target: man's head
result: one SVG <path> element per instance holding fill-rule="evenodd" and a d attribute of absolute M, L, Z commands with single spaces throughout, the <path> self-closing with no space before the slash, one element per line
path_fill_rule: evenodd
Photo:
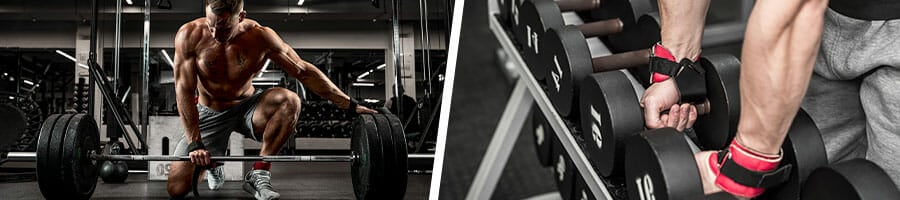
<path fill-rule="evenodd" d="M 207 4 L 205 12 L 209 29 L 217 41 L 224 42 L 230 39 L 233 35 L 238 25 L 245 17 L 246 13 L 243 9 L 243 0 L 207 0 Z"/>

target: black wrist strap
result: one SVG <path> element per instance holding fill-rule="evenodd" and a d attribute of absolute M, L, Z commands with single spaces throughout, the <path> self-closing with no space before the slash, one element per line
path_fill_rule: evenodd
<path fill-rule="evenodd" d="M 203 149 L 205 150 L 206 149 L 202 141 L 195 141 L 188 144 L 187 148 L 187 152 L 191 152 L 196 150 Z"/>
<path fill-rule="evenodd" d="M 679 91 L 681 102 L 688 103 L 701 103 L 705 101 L 707 92 L 706 89 L 706 70 L 701 67 L 698 63 L 685 58 L 677 63 L 667 59 L 654 56 L 651 56 L 650 61 L 650 66 L 651 78 L 653 73 L 657 73 L 664 74 L 672 78 L 676 82 L 676 86 Z"/>
<path fill-rule="evenodd" d="M 738 164 L 730 158 L 732 156 L 725 156 L 730 152 L 726 149 L 718 152 L 718 160 L 722 165 L 719 170 L 721 175 L 723 175 L 744 186 L 760 188 L 771 188 L 787 181 L 790 176 L 793 166 L 790 164 L 783 164 L 774 170 L 767 172 L 759 172 L 750 170 Z"/>
<path fill-rule="evenodd" d="M 348 107 L 345 109 L 350 113 L 356 113 L 356 107 L 358 107 L 358 101 L 352 98 L 349 99 Z"/>

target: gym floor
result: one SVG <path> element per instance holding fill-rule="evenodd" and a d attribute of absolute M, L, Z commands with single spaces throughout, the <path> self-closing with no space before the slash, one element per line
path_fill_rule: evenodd
<path fill-rule="evenodd" d="M 281 195 L 282 199 L 355 199 L 350 172 L 350 163 L 273 163 L 272 170 L 272 183 L 274 187 Z M 166 181 L 147 181 L 147 174 L 130 174 L 125 184 L 105 184 L 100 179 L 91 199 L 169 199 L 166 190 Z M 23 182 L 0 182 L 0 199 L 17 199 L 22 200 L 43 199 L 36 181 L 27 181 Z M 230 181 L 225 183 L 224 187 L 217 191 L 210 191 L 205 181 L 199 185 L 198 190 L 202 199 L 253 199 L 251 195 L 243 191 L 241 181 Z M 431 179 L 431 175 L 409 175 L 405 199 L 427 199 Z M 8 163 L 4 165 L 16 165 L 21 163 Z M 9 174 L 0 173 L 0 177 Z"/>

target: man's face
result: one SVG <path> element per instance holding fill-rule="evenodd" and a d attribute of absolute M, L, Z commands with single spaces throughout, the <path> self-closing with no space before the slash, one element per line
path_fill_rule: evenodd
<path fill-rule="evenodd" d="M 214 14 L 207 5 L 206 11 L 207 25 L 209 30 L 213 35 L 215 39 L 219 42 L 224 42 L 228 41 L 231 37 L 234 30 L 237 26 L 240 21 L 240 13 L 236 14 L 229 12 L 224 12 L 218 15 Z"/>

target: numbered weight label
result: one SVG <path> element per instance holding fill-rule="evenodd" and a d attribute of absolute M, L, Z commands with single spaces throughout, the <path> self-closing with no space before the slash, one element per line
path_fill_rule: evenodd
<path fill-rule="evenodd" d="M 602 117 L 598 112 L 593 105 L 590 105 L 590 113 L 592 117 L 592 122 L 591 129 L 592 137 L 595 142 L 598 149 L 602 149 L 602 139 L 603 141 L 601 129 L 599 128 L 603 126 L 602 125 L 601 121 Z"/>
<path fill-rule="evenodd" d="M 558 161 L 556 165 L 556 171 L 558 175 L 558 179 L 560 182 L 564 180 L 566 170 L 565 167 L 566 166 L 564 157 L 561 155 L 559 155 L 557 161 Z"/>
<path fill-rule="evenodd" d="M 561 67 L 559 63 L 559 60 L 557 55 L 553 55 L 554 66 L 554 70 L 551 72 L 554 83 L 554 87 L 557 93 L 560 92 L 560 81 L 563 73 Z"/>
<path fill-rule="evenodd" d="M 635 179 L 635 182 L 637 186 L 638 190 L 638 194 L 641 200 L 655 200 L 655 196 L 653 192 L 653 182 L 651 178 L 648 174 L 645 173 L 644 175 Z"/>

